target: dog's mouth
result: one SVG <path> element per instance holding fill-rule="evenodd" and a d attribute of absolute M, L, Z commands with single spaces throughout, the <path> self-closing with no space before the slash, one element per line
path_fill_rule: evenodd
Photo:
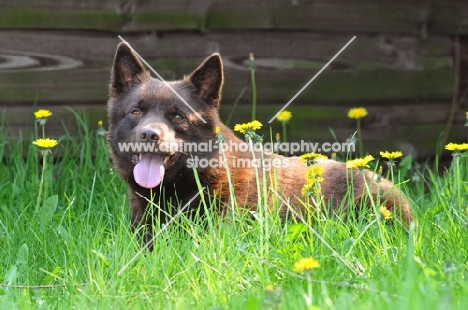
<path fill-rule="evenodd" d="M 158 186 L 161 182 L 164 176 L 165 170 L 173 166 L 181 155 L 181 153 L 175 153 L 171 155 L 167 155 L 150 153 L 142 153 L 132 156 L 132 161 L 135 165 L 133 172 L 136 183 L 145 188 L 154 188 Z"/>

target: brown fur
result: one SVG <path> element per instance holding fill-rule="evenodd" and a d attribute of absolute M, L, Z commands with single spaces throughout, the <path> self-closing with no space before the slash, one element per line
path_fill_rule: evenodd
<path fill-rule="evenodd" d="M 225 140 L 243 143 L 232 130 L 221 123 L 218 114 L 223 82 L 223 70 L 220 56 L 216 54 L 209 57 L 192 73 L 180 81 L 170 82 L 171 86 L 206 120 L 205 124 L 174 94 L 161 81 L 151 78 L 149 74 L 127 44 L 121 43 L 117 49 L 111 76 L 110 97 L 108 104 L 109 126 L 108 140 L 111 156 L 115 167 L 124 180 L 129 183 L 130 200 L 133 226 L 146 225 L 150 231 L 151 219 L 156 218 L 162 223 L 167 222 L 176 211 L 199 192 L 192 170 L 185 165 L 191 155 L 210 159 L 219 157 L 218 151 L 188 154 L 178 154 L 177 162 L 167 169 L 162 183 L 154 189 L 144 188 L 137 184 L 133 176 L 132 154 L 120 152 L 118 148 L 118 142 L 137 142 L 142 140 L 142 131 L 147 130 L 158 133 L 158 139 L 155 143 L 167 141 L 186 142 L 197 142 L 217 141 L 215 129 L 218 125 Z M 324 168 L 323 181 L 321 185 L 321 192 L 326 203 L 333 210 L 339 209 L 344 198 L 348 195 L 348 184 L 352 180 L 354 187 L 353 196 L 357 205 L 361 205 L 361 201 L 368 205 L 370 201 L 362 201 L 367 197 L 366 182 L 375 201 L 379 200 L 391 210 L 399 214 L 405 223 L 412 221 L 412 212 L 408 202 L 389 180 L 383 179 L 377 182 L 374 175 L 368 171 L 363 175 L 354 170 L 346 169 L 344 163 L 331 160 L 321 160 L 317 164 Z M 278 168 L 275 172 L 277 177 L 270 177 L 272 172 L 267 173 L 268 187 L 273 187 L 287 199 L 297 210 L 301 211 L 301 189 L 305 183 L 306 164 L 293 157 L 286 159 L 279 155 L 266 154 L 266 158 L 273 156 L 280 160 L 289 160 L 290 166 L 286 168 Z M 256 209 L 258 196 L 254 168 L 229 167 L 229 171 L 238 205 L 249 209 Z M 210 194 L 220 200 L 222 208 L 228 205 L 230 193 L 226 168 L 197 168 L 200 181 Z M 253 158 L 250 152 L 227 151 L 226 156 L 230 165 L 233 158 Z M 198 208 L 200 199 L 195 199 L 190 206 L 190 211 L 202 214 L 203 210 Z M 148 200 L 152 200 L 160 207 L 152 214 L 148 214 Z M 279 210 L 280 216 L 285 217 L 289 210 L 283 203 Z M 344 205 L 341 211 L 346 212 L 351 206 Z M 170 156 L 176 153 L 160 154 Z M 139 113 L 133 114 L 136 109 Z"/>

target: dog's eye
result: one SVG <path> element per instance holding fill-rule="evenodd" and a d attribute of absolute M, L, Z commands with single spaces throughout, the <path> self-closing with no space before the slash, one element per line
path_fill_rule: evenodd
<path fill-rule="evenodd" d="M 131 114 L 134 116 L 140 116 L 141 115 L 141 111 L 137 109 L 135 109 L 131 111 Z"/>
<path fill-rule="evenodd" d="M 179 122 L 184 120 L 184 118 L 181 114 L 177 113 L 174 115 L 174 120 Z"/>

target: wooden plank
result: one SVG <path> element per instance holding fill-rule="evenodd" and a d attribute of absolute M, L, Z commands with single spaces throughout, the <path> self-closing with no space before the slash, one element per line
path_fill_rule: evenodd
<path fill-rule="evenodd" d="M 394 33 L 419 35 L 423 38 L 430 34 L 445 34 L 468 33 L 468 21 L 466 1 L 444 1 L 443 4 L 437 1 L 393 1 L 389 2 L 377 1 L 338 1 L 320 0 L 318 1 L 297 1 L 297 5 L 289 5 L 285 3 L 272 8 L 275 27 L 279 28 L 302 29 L 336 32 L 371 33 Z"/>
<path fill-rule="evenodd" d="M 451 70 L 435 70 L 428 74 L 400 72 L 375 71 L 369 72 L 324 72 L 317 81 L 303 92 L 295 101 L 299 103 L 335 103 L 346 104 L 362 102 L 370 102 L 385 98 L 389 100 L 396 100 L 414 98 L 420 100 L 450 98 L 453 78 Z M 48 72 L 20 73 L 6 75 L 0 75 L 0 101 L 8 103 L 31 101 L 36 97 L 41 101 L 53 101 L 66 103 L 71 100 L 88 101 L 100 100 L 105 103 L 108 92 L 109 71 L 105 69 L 99 70 L 74 70 L 61 72 L 60 74 Z M 285 72 L 275 75 L 261 71 L 257 76 L 257 90 L 259 101 L 266 102 L 286 103 L 296 94 L 314 73 L 302 72 L 298 73 Z M 249 88 L 241 102 L 246 102 L 251 95 L 249 77 L 247 71 L 233 72 L 226 73 L 226 82 L 223 94 L 226 101 L 233 102 L 244 86 Z M 159 71 L 167 77 L 172 75 Z"/>
<path fill-rule="evenodd" d="M 124 37 L 161 74 L 168 79 L 177 79 L 193 70 L 206 56 L 215 51 L 220 51 L 224 60 L 226 72 L 226 84 L 223 98 L 228 102 L 233 102 L 243 87 L 248 87 L 245 99 L 250 97 L 250 79 L 247 55 L 253 50 L 257 60 L 257 82 L 259 101 L 285 103 L 350 39 L 348 35 L 329 35 L 309 33 L 267 33 L 251 32 L 217 32 L 201 34 L 178 32 L 159 37 L 149 34 L 135 34 Z M 451 56 L 451 42 L 449 38 L 435 36 L 422 41 L 410 36 L 383 36 L 361 35 L 295 101 L 299 103 L 326 102 L 345 104 L 360 102 L 370 102 L 382 99 L 389 100 L 411 99 L 428 100 L 451 98 L 453 75 Z M 110 67 L 118 39 L 113 35 L 99 33 L 77 32 L 5 31 L 0 31 L 1 48 L 0 55 L 29 57 L 39 63 L 29 68 L 19 66 L 17 70 L 0 71 L 0 102 L 9 103 L 32 101 L 37 95 L 40 101 L 66 102 L 71 101 L 106 101 Z M 51 63 L 62 62 L 66 65 L 73 61 L 77 65 L 67 70 L 50 69 Z"/>
<path fill-rule="evenodd" d="M 346 43 L 351 39 L 353 35 L 306 32 L 266 32 L 253 30 L 228 32 L 221 31 L 209 32 L 203 34 L 190 32 L 173 32 L 160 35 L 153 33 L 144 33 L 128 34 L 123 37 L 145 58 L 173 57 L 171 58 L 203 57 L 217 51 L 223 55 L 234 58 L 234 63 L 240 65 L 244 69 L 248 68 L 246 60 L 250 51 L 254 52 L 256 57 L 269 57 L 311 60 L 320 62 L 327 61 Z M 415 36 L 383 35 L 360 35 L 337 60 L 341 65 L 341 69 L 353 69 L 351 62 L 368 62 L 360 65 L 369 68 L 369 66 L 396 69 L 424 69 L 422 61 L 427 58 L 440 58 L 448 62 L 452 56 L 452 42 L 450 37 L 435 36 L 422 40 Z M 1 49 L 19 53 L 26 52 L 68 56 L 83 60 L 92 64 L 110 64 L 119 40 L 116 34 L 76 31 L 6 30 L 0 30 Z M 243 65 L 238 63 L 244 61 Z"/>
<path fill-rule="evenodd" d="M 188 0 L 158 1 L 120 1 L 114 0 L 96 1 L 86 0 L 77 2 L 69 0 L 54 1 L 50 0 L 34 2 L 33 6 L 29 0 L 6 2 L 0 12 L 0 28 L 96 29 L 128 32 L 144 30 L 188 29 L 195 30 L 216 29 L 303 29 L 324 32 L 371 33 L 393 33 L 419 35 L 424 38 L 429 34 L 468 34 L 468 20 L 466 0 L 434 1 L 413 1 L 399 0 L 388 2 L 369 0 L 362 1 L 334 0 L 295 1 L 287 0 L 244 0 L 234 1 L 216 0 L 192 1 Z"/>
<path fill-rule="evenodd" d="M 32 7 L 30 1 L 24 0 L 5 4 L 0 13 L 0 28 L 47 29 L 83 29 L 112 30 L 122 32 L 129 31 L 155 29 L 198 29 L 203 23 L 203 12 L 207 9 L 204 1 L 199 2 L 198 5 L 188 0 L 145 2 L 108 0 L 102 1 L 94 1 L 86 0 L 77 2 L 64 0 L 58 1 L 47 1 L 35 2 Z"/>
<path fill-rule="evenodd" d="M 20 7 L 22 8 L 5 8 L 0 11 L 0 28 L 35 28 L 74 29 L 96 29 L 107 30 L 118 29 L 121 19 L 120 14 L 113 12 L 105 12 L 91 11 L 85 12 L 72 10 L 72 11 L 55 10 L 40 8 Z"/>
<path fill-rule="evenodd" d="M 450 105 L 450 101 L 433 102 L 405 102 L 390 104 L 382 104 L 366 105 L 369 115 L 362 120 L 363 137 L 365 149 L 372 154 L 377 154 L 382 150 L 401 150 L 407 154 L 411 151 L 419 157 L 431 156 L 435 154 L 438 138 L 444 128 Z M 288 109 L 293 113 L 293 117 L 288 126 L 288 133 L 289 141 L 298 141 L 302 139 L 311 142 L 335 142 L 332 135 L 331 130 L 335 133 L 338 142 L 343 142 L 355 132 L 355 121 L 347 118 L 348 107 L 336 105 L 305 105 L 293 104 Z M 21 138 L 25 140 L 33 140 L 34 124 L 33 112 L 37 109 L 30 105 L 18 105 L 3 107 L 2 119 L 6 122 L 2 131 L 7 133 L 9 139 L 14 140 Z M 75 136 L 79 127 L 72 112 L 62 105 L 39 102 L 38 107 L 50 109 L 54 114 L 49 120 L 46 126 L 46 136 L 57 138 L 65 136 L 65 129 Z M 74 111 L 87 113 L 89 130 L 97 130 L 97 120 L 104 120 L 104 126 L 107 127 L 105 103 L 82 103 L 76 102 L 72 104 Z M 267 121 L 283 106 L 275 103 L 261 103 L 258 107 L 259 120 L 264 123 L 264 128 L 260 132 L 268 142 L 270 129 Z M 449 140 L 460 143 L 466 140 L 466 131 L 463 125 L 465 121 L 465 111 L 459 111 L 456 116 L 453 129 Z M 237 105 L 230 124 L 231 129 L 236 123 L 249 122 L 251 107 L 247 105 Z M 221 119 L 226 121 L 232 109 L 232 104 L 224 103 L 220 111 Z M 272 134 L 281 133 L 281 124 L 275 120 L 271 125 Z"/>

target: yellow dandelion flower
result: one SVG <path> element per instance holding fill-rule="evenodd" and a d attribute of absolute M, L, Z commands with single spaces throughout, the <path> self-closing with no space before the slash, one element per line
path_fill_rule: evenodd
<path fill-rule="evenodd" d="M 383 171 L 383 167 L 381 165 L 378 170 L 378 174 L 381 175 Z"/>
<path fill-rule="evenodd" d="M 389 152 L 388 151 L 382 152 L 381 150 L 380 155 L 381 157 L 386 158 L 390 160 L 393 160 L 402 156 L 403 156 L 403 153 L 401 151 Z"/>
<path fill-rule="evenodd" d="M 54 147 L 58 144 L 57 140 L 48 138 L 43 139 L 43 137 L 32 142 L 35 145 L 42 149 L 49 149 Z"/>
<path fill-rule="evenodd" d="M 323 173 L 324 172 L 324 168 L 323 168 L 319 166 L 313 166 L 311 170 L 313 171 L 314 175 L 321 176 Z"/>
<path fill-rule="evenodd" d="M 351 108 L 348 113 L 348 117 L 352 119 L 360 119 L 364 117 L 368 114 L 367 110 L 363 107 L 354 107 L 356 108 Z"/>
<path fill-rule="evenodd" d="M 308 195 L 320 194 L 321 190 L 320 183 L 323 182 L 324 178 L 320 176 L 316 176 L 316 177 L 307 180 L 307 181 L 304 185 L 301 190 L 301 195 L 305 197 L 310 196 Z"/>
<path fill-rule="evenodd" d="M 325 155 L 318 153 L 307 153 L 300 156 L 299 157 L 300 160 L 304 162 L 311 159 L 314 160 L 321 159 L 325 159 L 329 158 Z"/>
<path fill-rule="evenodd" d="M 456 152 L 460 152 L 468 150 L 468 143 L 456 144 L 458 143 L 447 143 L 449 144 L 445 145 L 445 149 L 451 151 Z"/>
<path fill-rule="evenodd" d="M 323 178 L 320 176 L 323 174 L 324 170 L 322 167 L 315 165 L 314 165 L 307 169 L 306 175 L 306 179 L 309 181 L 313 181 L 315 180 L 321 182 L 323 181 Z"/>
<path fill-rule="evenodd" d="M 371 161 L 375 159 L 372 155 L 367 155 L 367 156 L 363 158 L 359 158 L 352 160 L 347 161 L 346 163 L 346 167 L 349 168 L 358 168 L 360 169 L 367 168 L 371 167 L 367 164 Z"/>
<path fill-rule="evenodd" d="M 274 290 L 274 286 L 271 284 L 270 284 L 265 287 L 265 291 L 273 291 Z"/>
<path fill-rule="evenodd" d="M 42 109 L 37 110 L 39 111 L 34 112 L 35 118 L 38 119 L 44 119 L 49 117 L 52 116 L 52 112 L 50 110 Z"/>
<path fill-rule="evenodd" d="M 103 121 L 101 120 L 98 121 L 98 126 L 101 127 L 103 126 Z"/>
<path fill-rule="evenodd" d="M 381 206 L 379 209 L 380 212 L 382 216 L 385 220 L 390 220 L 392 217 L 391 211 L 387 208 L 385 206 Z"/>
<path fill-rule="evenodd" d="M 245 134 L 249 131 L 254 131 L 259 129 L 262 127 L 262 123 L 257 120 L 255 120 L 250 122 L 242 124 L 236 124 L 234 128 L 234 131 L 237 131 L 243 134 Z"/>
<path fill-rule="evenodd" d="M 312 182 L 308 182 L 302 187 L 301 191 L 301 195 L 305 197 L 315 192 L 316 188 L 315 184 Z"/>
<path fill-rule="evenodd" d="M 303 162 L 307 163 L 308 166 L 315 164 L 317 160 L 322 159 L 327 159 L 328 157 L 319 153 L 307 153 L 300 156 L 299 155 L 299 159 Z"/>
<path fill-rule="evenodd" d="M 221 130 L 220 126 L 216 126 L 215 129 L 215 133 L 218 134 L 222 131 Z"/>
<path fill-rule="evenodd" d="M 302 258 L 294 264 L 293 268 L 295 272 L 300 273 L 314 269 L 316 269 L 320 267 L 320 262 L 315 259 L 310 257 L 308 258 Z"/>
<path fill-rule="evenodd" d="M 292 113 L 290 111 L 284 110 L 278 114 L 277 119 L 278 121 L 285 122 L 289 121 L 292 117 Z"/>
<path fill-rule="evenodd" d="M 280 133 L 276 133 L 275 137 L 276 141 L 280 141 L 281 138 Z"/>

